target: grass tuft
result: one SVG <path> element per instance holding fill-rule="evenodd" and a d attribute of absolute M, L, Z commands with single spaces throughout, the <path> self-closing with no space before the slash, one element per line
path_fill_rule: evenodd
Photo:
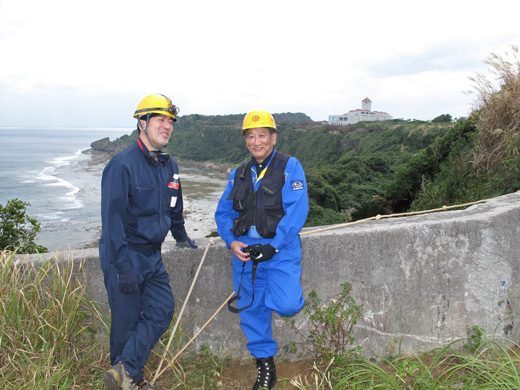
<path fill-rule="evenodd" d="M 72 259 L 60 260 L 55 258 L 38 265 L 15 258 L 16 252 L 2 251 L 0 255 L 0 343 L 0 388 L 11 389 L 69 389 L 83 387 L 87 383 L 93 385 L 92 372 L 97 372 L 103 357 L 95 337 L 97 328 L 103 325 L 102 315 L 87 295 L 86 288 L 79 280 L 84 280 L 81 270 L 83 264 L 75 265 Z"/>

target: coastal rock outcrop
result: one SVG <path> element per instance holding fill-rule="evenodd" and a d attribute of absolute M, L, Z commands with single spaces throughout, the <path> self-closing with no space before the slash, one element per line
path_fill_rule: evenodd
<path fill-rule="evenodd" d="M 113 141 L 111 141 L 109 137 L 106 137 L 93 142 L 90 145 L 91 149 L 96 152 L 100 152 L 105 153 L 112 156 L 122 150 L 137 139 L 137 130 L 134 130 L 131 135 L 125 135 Z"/>

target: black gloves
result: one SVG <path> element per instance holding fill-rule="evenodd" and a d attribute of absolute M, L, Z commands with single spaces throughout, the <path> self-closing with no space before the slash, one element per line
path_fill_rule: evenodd
<path fill-rule="evenodd" d="M 243 251 L 250 254 L 252 260 L 260 262 L 270 260 L 274 256 L 276 252 L 275 248 L 269 244 L 261 245 L 257 244 L 244 248 Z"/>
<path fill-rule="evenodd" d="M 139 292 L 139 286 L 142 281 L 139 271 L 135 268 L 131 268 L 130 270 L 118 274 L 119 289 L 122 293 L 127 294 L 135 294 Z"/>
<path fill-rule="evenodd" d="M 198 247 L 195 243 L 195 241 L 190 238 L 187 235 L 186 237 L 187 241 L 178 241 L 176 242 L 176 246 L 181 247 L 187 247 L 189 246 L 194 249 L 197 249 Z"/>

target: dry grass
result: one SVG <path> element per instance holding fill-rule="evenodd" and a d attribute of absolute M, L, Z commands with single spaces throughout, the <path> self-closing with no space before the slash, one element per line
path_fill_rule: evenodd
<path fill-rule="evenodd" d="M 474 164 L 478 174 L 491 172 L 499 165 L 509 159 L 518 157 L 520 150 L 520 66 L 518 47 L 512 46 L 512 53 L 504 56 L 491 54 L 485 62 L 489 66 L 492 80 L 481 73 L 470 79 L 475 82 L 474 93 L 476 97 L 475 110 L 472 115 L 477 119 L 478 134 L 475 143 Z"/>
<path fill-rule="evenodd" d="M 100 375 L 94 375 L 102 360 L 106 359 L 98 345 L 95 336 L 97 329 L 103 322 L 103 317 L 86 294 L 86 287 L 82 282 L 81 265 L 75 267 L 72 259 L 64 260 L 55 259 L 38 265 L 15 258 L 15 253 L 5 251 L 0 253 L 0 389 L 31 389 L 84 388 L 87 383 L 90 389 L 97 387 L 91 379 Z"/>

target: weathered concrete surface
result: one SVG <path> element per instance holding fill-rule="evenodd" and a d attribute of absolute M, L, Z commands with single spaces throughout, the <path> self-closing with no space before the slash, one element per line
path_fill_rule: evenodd
<path fill-rule="evenodd" d="M 305 298 L 313 289 L 324 302 L 337 297 L 342 290 L 341 283 L 351 282 L 356 303 L 362 306 L 363 318 L 355 328 L 356 343 L 361 343 L 365 356 L 386 356 L 400 339 L 402 353 L 416 353 L 433 349 L 469 335 L 473 326 L 481 326 L 489 335 L 517 339 L 517 318 L 510 313 L 518 313 L 520 292 L 519 274 L 520 242 L 520 193 L 513 193 L 461 211 L 452 211 L 409 217 L 383 219 L 316 232 L 317 228 L 306 229 L 302 234 L 303 252 L 303 272 L 302 281 Z M 191 335 L 199 330 L 232 293 L 230 253 L 218 238 L 210 247 L 183 316 L 181 328 L 185 334 Z M 225 306 L 196 339 L 192 349 L 210 345 L 214 353 L 230 353 L 237 357 L 247 357 L 246 341 L 239 327 L 238 315 L 230 313 Z M 197 250 L 176 248 L 172 242 L 164 244 L 163 257 L 172 285 L 178 308 L 182 305 L 209 241 L 204 239 Z M 77 261 L 85 259 L 85 270 L 93 299 L 106 304 L 106 295 L 96 249 L 75 251 L 70 255 Z M 273 315 L 274 336 L 279 342 L 279 352 L 291 341 L 301 341 L 283 318 Z M 296 324 L 305 331 L 307 318 L 301 313 L 294 317 Z M 42 257 L 30 256 L 32 260 Z"/>

